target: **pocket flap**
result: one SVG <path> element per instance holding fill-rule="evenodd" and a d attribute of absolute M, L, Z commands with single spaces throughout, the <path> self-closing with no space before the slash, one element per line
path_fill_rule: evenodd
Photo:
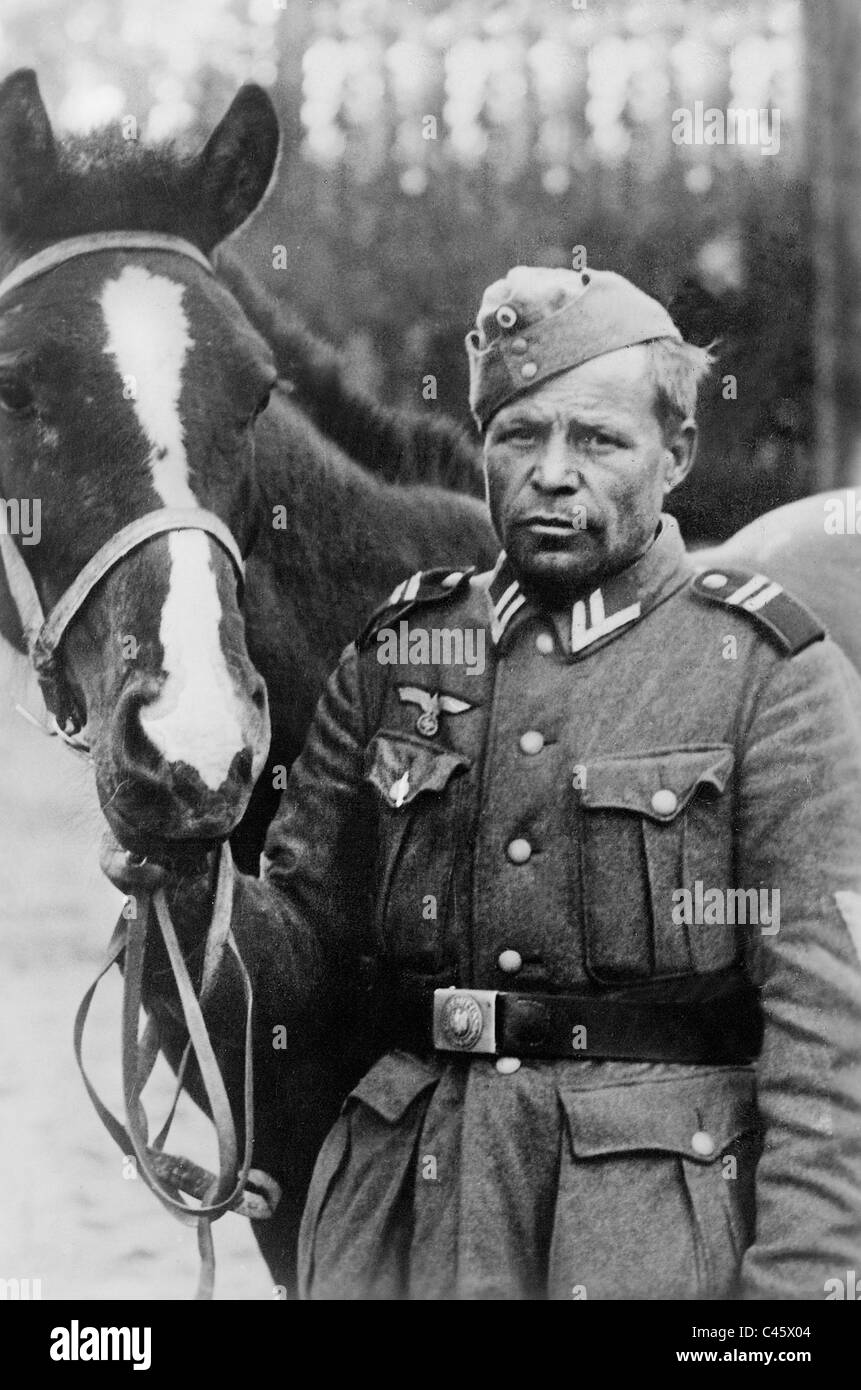
<path fill-rule="evenodd" d="M 714 1162 L 735 1139 L 758 1125 L 752 1072 L 728 1071 L 657 1081 L 637 1082 L 591 1090 L 560 1090 L 574 1155 L 585 1157 L 648 1150 L 670 1152 L 701 1163 Z"/>
<path fill-rule="evenodd" d="M 422 1092 L 439 1080 L 439 1073 L 430 1069 L 409 1053 L 397 1051 L 387 1054 L 378 1061 L 353 1089 L 349 1098 L 361 1101 L 382 1118 L 393 1124 L 399 1121 L 407 1109 Z"/>
<path fill-rule="evenodd" d="M 588 809 L 621 809 L 639 813 L 659 822 L 671 821 L 685 808 L 698 786 L 707 785 L 721 793 L 725 788 L 734 762 L 732 749 L 727 744 L 701 748 L 678 748 L 607 757 L 586 762 L 585 784 L 581 790 L 581 804 Z"/>
<path fill-rule="evenodd" d="M 454 774 L 471 766 L 470 760 L 463 755 L 426 742 L 414 740 L 405 735 L 395 736 L 379 732 L 368 746 L 365 756 L 365 777 L 376 789 L 389 807 L 397 809 L 407 806 L 423 791 L 441 792 Z"/>

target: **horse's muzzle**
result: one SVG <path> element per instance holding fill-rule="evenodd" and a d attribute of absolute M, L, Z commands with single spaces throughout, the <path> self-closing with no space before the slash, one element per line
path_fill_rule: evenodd
<path fill-rule="evenodd" d="M 193 761 L 195 749 L 186 757 L 166 757 L 149 736 L 140 715 L 157 700 L 160 689 L 157 679 L 141 675 L 125 687 L 113 711 L 106 737 L 98 742 L 95 752 L 97 781 L 103 812 L 124 845 L 137 850 L 157 842 L 194 841 L 210 843 L 226 838 L 241 820 L 268 750 L 270 730 L 265 684 L 251 667 L 239 704 L 242 715 L 241 731 L 233 740 L 216 747 L 216 757 L 222 770 L 216 778 L 203 775 Z M 221 732 L 215 726 L 213 740 Z"/>

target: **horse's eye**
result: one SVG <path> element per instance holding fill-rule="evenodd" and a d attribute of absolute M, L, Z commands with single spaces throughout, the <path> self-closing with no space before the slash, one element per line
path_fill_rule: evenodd
<path fill-rule="evenodd" d="M 11 414 L 23 414 L 32 409 L 34 402 L 33 392 L 28 384 L 19 376 L 12 376 L 4 377 L 0 376 L 0 408 Z"/>

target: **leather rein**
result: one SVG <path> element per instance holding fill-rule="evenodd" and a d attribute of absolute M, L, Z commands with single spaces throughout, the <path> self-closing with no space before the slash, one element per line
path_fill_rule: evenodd
<path fill-rule="evenodd" d="M 74 1026 L 75 1055 L 88 1093 L 103 1123 L 126 1157 L 134 1157 L 139 1175 L 165 1208 L 184 1223 L 197 1226 L 201 1265 L 197 1298 L 212 1297 L 215 1263 L 210 1223 L 231 1209 L 258 1220 L 272 1216 L 281 1193 L 271 1176 L 250 1168 L 253 1148 L 252 985 L 230 929 L 233 888 L 233 865 L 228 843 L 221 844 L 215 904 L 206 942 L 200 996 L 196 996 L 181 952 L 164 891 L 129 898 L 98 974 L 81 1003 Z M 96 587 L 112 569 L 155 536 L 191 529 L 212 536 L 231 557 L 241 595 L 245 567 L 239 546 L 226 524 L 208 509 L 165 507 L 145 513 L 117 531 L 86 563 L 46 616 L 31 574 L 11 536 L 0 530 L 0 559 L 18 614 L 27 649 L 56 732 L 76 751 L 88 752 L 63 670 L 61 647 L 64 636 Z M 160 1051 L 157 1023 L 151 1015 L 139 1039 L 145 942 L 153 917 L 161 933 L 177 989 L 189 1038 L 178 1069 L 176 1091 L 165 1123 L 151 1143 L 140 1097 Z M 226 950 L 234 957 L 242 982 L 245 1002 L 244 1051 L 244 1152 L 240 1162 L 231 1106 L 201 1011 Z M 100 979 L 118 962 L 123 961 L 122 1061 L 125 1126 L 105 1107 L 88 1078 L 82 1058 L 84 1027 Z M 0 281 L 0 299 L 72 259 L 91 254 L 119 251 L 155 251 L 184 256 L 214 275 L 210 261 L 192 244 L 176 236 L 139 232 L 102 232 L 65 239 L 26 259 Z M 196 1057 L 217 1139 L 220 1172 L 216 1176 L 183 1157 L 166 1154 L 163 1148 L 171 1125 L 192 1051 Z M 200 1202 L 195 1208 L 182 1193 Z"/>

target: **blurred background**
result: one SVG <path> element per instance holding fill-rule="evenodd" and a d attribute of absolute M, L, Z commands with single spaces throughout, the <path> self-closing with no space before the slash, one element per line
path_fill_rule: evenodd
<path fill-rule="evenodd" d="M 758 513 L 806 492 L 854 480 L 861 407 L 861 138 L 861 12 L 856 0 L 753 0 L 721 4 L 679 0 L 147 0 L 4 0 L 0 22 L 0 71 L 32 64 L 57 127 L 79 131 L 134 115 L 142 138 L 201 144 L 245 79 L 267 86 L 281 115 L 286 144 L 274 196 L 241 243 L 256 273 L 344 351 L 358 381 L 404 405 L 466 416 L 466 373 L 462 342 L 485 285 L 517 262 L 569 265 L 573 246 L 583 246 L 590 265 L 618 269 L 669 304 L 692 341 L 720 341 L 721 363 L 703 402 L 701 465 L 675 505 L 689 540 L 720 540 Z M 766 155 L 758 145 L 678 145 L 671 138 L 673 111 L 696 104 L 780 113 L 780 148 Z M 437 376 L 437 400 L 422 401 L 424 374 Z M 724 399 L 722 376 L 736 376 L 736 398 Z M 285 247 L 283 268 L 272 268 L 275 245 Z"/>
<path fill-rule="evenodd" d="M 720 361 L 703 402 L 700 465 L 673 502 L 689 541 L 719 541 L 759 513 L 807 492 L 861 482 L 861 9 L 855 0 L 754 0 L 722 4 L 678 0 L 145 0 L 3 0 L 0 16 L 0 73 L 34 66 L 56 129 L 82 131 L 135 117 L 141 138 L 201 146 L 244 80 L 267 87 L 281 115 L 286 146 L 271 199 L 239 241 L 248 266 L 318 332 L 341 346 L 355 381 L 408 409 L 445 411 L 466 421 L 467 375 L 462 343 L 485 285 L 516 263 L 568 265 L 577 246 L 592 266 L 618 270 L 667 303 L 692 342 L 719 342 Z M 72 1015 L 110 933 L 120 900 L 96 868 L 101 821 L 87 774 L 14 711 L 15 700 L 39 707 L 27 673 L 0 651 L 0 1262 L 0 1278 L 41 1278 L 46 1297 L 184 1297 L 194 1290 L 195 1238 L 163 1214 L 139 1183 L 122 1179 L 120 1158 L 90 1110 L 70 1052 Z M 779 116 L 780 148 L 673 143 L 673 111 L 739 107 Z M 271 1287 L 243 1221 L 229 1217 L 218 1228 L 221 1297 L 271 1297 Z M 119 1008 L 115 981 L 95 1016 L 94 1071 L 109 1097 L 118 1100 Z M 205 1159 L 202 1134 L 189 1117 L 188 1148 Z M 437 399 L 424 401 L 421 384 L 429 372 L 437 378 Z"/>

